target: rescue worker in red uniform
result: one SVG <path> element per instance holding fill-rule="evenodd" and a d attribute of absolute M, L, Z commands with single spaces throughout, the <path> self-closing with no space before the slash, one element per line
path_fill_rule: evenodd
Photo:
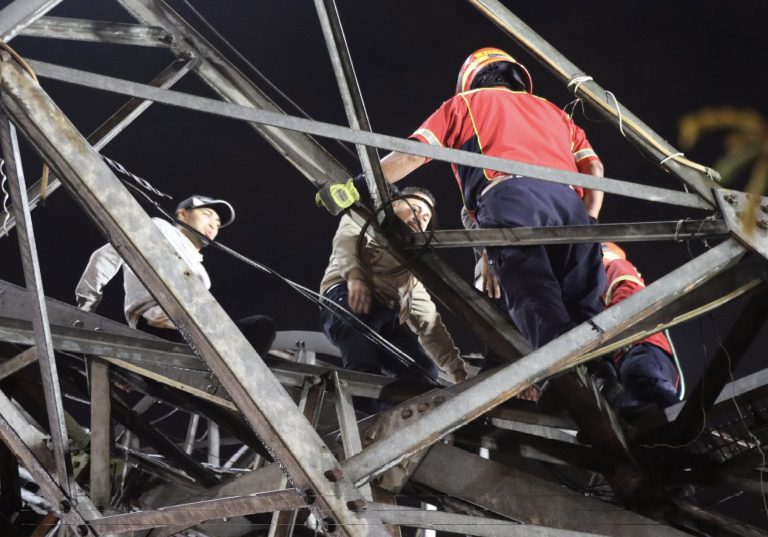
<path fill-rule="evenodd" d="M 483 48 L 470 55 L 460 70 L 455 96 L 445 102 L 410 136 L 425 143 L 470 151 L 556 169 L 602 176 L 603 167 L 582 130 L 561 110 L 547 100 L 533 95 L 531 77 L 526 68 L 505 52 L 494 48 Z M 500 283 L 511 319 L 535 349 L 541 346 L 603 310 L 601 297 L 605 279 L 599 243 L 586 244 L 488 248 L 489 261 Z M 481 228 L 572 225 L 589 224 L 599 214 L 603 192 L 586 191 L 582 200 L 574 188 L 529 177 L 506 175 L 498 171 L 452 165 L 466 207 Z M 398 181 L 426 162 L 426 158 L 392 152 L 382 159 L 382 168 L 389 183 Z"/>
<path fill-rule="evenodd" d="M 622 408 L 626 410 L 648 404 L 655 404 L 662 408 L 677 403 L 680 377 L 674 362 L 671 344 L 664 332 L 658 332 L 618 352 L 615 357 L 618 368 L 619 378 L 624 390 Z M 603 254 L 603 262 L 607 276 L 607 284 L 603 297 L 604 304 L 608 307 L 615 305 L 646 287 L 643 279 L 635 266 L 627 260 L 625 252 L 613 242 L 602 244 Z"/>

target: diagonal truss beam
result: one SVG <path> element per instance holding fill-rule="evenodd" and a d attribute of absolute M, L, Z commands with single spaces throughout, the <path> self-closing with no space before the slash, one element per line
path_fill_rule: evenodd
<path fill-rule="evenodd" d="M 0 438 L 16 456 L 21 464 L 34 476 L 35 482 L 49 501 L 57 507 L 61 519 L 72 526 L 83 537 L 99 537 L 88 525 L 85 518 L 78 509 L 83 509 L 87 505 L 73 506 L 73 496 L 61 488 L 46 468 L 45 463 L 52 464 L 54 458 L 42 443 L 38 443 L 34 452 L 25 439 L 33 433 L 31 426 L 18 411 L 14 409 L 10 400 L 0 391 Z M 99 516 L 98 510 L 87 514 L 95 517 Z"/>
<path fill-rule="evenodd" d="M 265 444 L 271 447 L 298 489 L 311 492 L 317 499 L 314 508 L 321 519 L 331 517 L 340 531 L 349 536 L 385 536 L 386 532 L 379 518 L 368 512 L 356 513 L 347 508 L 347 501 L 363 500 L 349 479 L 339 477 L 333 472 L 333 482 L 323 474 L 338 469 L 338 462 L 258 355 L 201 282 L 188 276 L 172 252 L 172 246 L 158 237 L 149 218 L 130 194 L 39 86 L 14 63 L 6 61 L 2 65 L 3 78 L 0 84 L 5 108 L 48 164 L 66 181 L 73 196 L 88 212 L 134 272 L 138 275 L 196 350 L 206 361 Z"/>
<path fill-rule="evenodd" d="M 674 421 L 668 425 L 664 442 L 674 445 L 688 443 L 700 433 L 707 413 L 727 383 L 732 377 L 741 359 L 759 334 L 761 327 L 768 318 L 768 310 L 765 305 L 768 300 L 768 287 L 764 287 L 751 297 L 724 340 L 718 352 L 712 359 L 704 374 L 696 385 L 690 392 L 680 412 Z"/>
<path fill-rule="evenodd" d="M 477 505 L 525 524 L 537 524 L 562 530 L 593 532 L 603 535 L 630 537 L 684 537 L 684 533 L 616 505 L 582 494 L 509 465 L 485 459 L 455 447 L 438 443 L 429 451 L 412 477 L 412 481 L 443 494 L 459 498 L 473 505 Z M 446 468 L 460 468 L 462 472 L 445 472 Z"/>
<path fill-rule="evenodd" d="M 605 90 L 559 52 L 507 8 L 498 0 L 469 0 L 469 2 L 533 55 L 546 67 L 571 88 L 574 93 L 584 99 L 619 128 L 621 133 L 639 146 L 662 166 L 672 172 L 688 185 L 714 208 L 716 203 L 711 189 L 718 186 L 712 178 L 718 176 L 715 171 L 685 159 L 683 155 L 621 105 L 613 94 Z"/>
<path fill-rule="evenodd" d="M 278 489 L 284 477 L 277 463 L 237 476 L 196 494 L 183 498 L 185 502 L 192 503 L 215 500 L 235 496 L 243 496 L 257 492 L 269 491 Z M 147 537 L 170 537 L 187 528 L 189 525 L 172 525 L 165 528 L 159 528 L 151 532 Z"/>
<path fill-rule="evenodd" d="M 644 319 L 634 324 L 629 330 L 605 343 L 598 349 L 588 354 L 589 358 L 613 351 L 665 329 L 672 327 L 713 310 L 754 290 L 768 280 L 768 266 L 759 256 L 752 256 L 723 271 L 711 279 L 708 284 L 685 294 L 672 303 L 652 313 Z"/>
<path fill-rule="evenodd" d="M 19 35 L 34 37 L 93 42 L 150 47 L 170 47 L 173 39 L 171 35 L 160 28 L 142 25 L 47 16 L 40 18 L 22 30 Z"/>
<path fill-rule="evenodd" d="M 15 0 L 0 11 L 0 40 L 8 42 L 27 26 L 45 14 L 63 0 Z"/>
<path fill-rule="evenodd" d="M 193 71 L 226 101 L 254 109 L 283 115 L 282 110 L 184 20 L 164 0 L 118 0 L 123 7 L 141 23 L 162 28 L 173 37 L 173 50 L 178 56 L 197 58 Z M 349 172 L 313 138 L 304 134 L 288 132 L 265 125 L 253 125 L 263 138 L 310 180 L 322 184 L 340 182 L 349 177 Z"/>
<path fill-rule="evenodd" d="M 348 121 L 352 128 L 372 132 L 372 130 L 349 51 L 336 4 L 334 0 L 315 0 L 315 6 L 326 43 Z M 378 152 L 374 147 L 356 144 L 357 151 L 369 192 L 375 208 L 384 207 L 384 213 L 378 215 L 381 221 L 392 211 L 388 204 L 391 199 L 386 181 L 380 163 Z"/>
<path fill-rule="evenodd" d="M 110 531 L 116 534 L 150 529 L 162 526 L 181 525 L 188 527 L 207 520 L 301 508 L 307 505 L 292 489 L 258 492 L 245 495 L 174 505 L 155 510 L 134 512 L 105 517 L 92 521 L 93 528 L 98 531 Z"/>
<path fill-rule="evenodd" d="M 456 149 L 433 146 L 419 142 L 286 115 L 282 113 L 252 108 L 169 90 L 162 90 L 138 83 L 38 61 L 28 61 L 38 75 L 73 84 L 149 100 L 173 106 L 293 131 L 330 138 L 472 167 L 492 169 L 505 173 L 529 176 L 552 182 L 583 187 L 623 196 L 699 209 L 711 209 L 710 204 L 697 195 L 635 183 L 543 167 Z"/>
<path fill-rule="evenodd" d="M 14 357 L 4 362 L 0 363 L 0 381 L 12 375 L 38 359 L 36 347 L 33 346 Z"/>
<path fill-rule="evenodd" d="M 735 241 L 730 239 L 650 285 L 645 289 L 617 305 L 612 307 L 516 362 L 496 371 L 431 412 L 428 419 L 418 419 L 389 437 L 371 446 L 341 465 L 356 483 L 365 482 L 417 451 L 437 441 L 443 436 L 518 393 L 532 383 L 583 362 L 584 355 L 654 311 L 672 302 L 684 294 L 703 285 L 718 273 L 736 263 L 746 250 Z"/>

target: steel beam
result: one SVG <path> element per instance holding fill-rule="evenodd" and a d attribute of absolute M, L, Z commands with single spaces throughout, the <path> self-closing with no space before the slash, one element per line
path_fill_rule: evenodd
<path fill-rule="evenodd" d="M 316 428 L 319 421 L 325 395 L 327 381 L 325 377 L 308 376 L 306 377 L 299 395 L 298 408 L 304 415 L 312 426 Z M 267 537 L 292 537 L 297 517 L 297 510 L 289 511 L 277 511 L 273 513 L 268 531 Z M 287 484 L 287 480 L 284 475 L 280 481 L 278 488 L 284 488 Z"/>
<path fill-rule="evenodd" d="M 345 37 L 335 0 L 315 0 L 315 6 L 326 43 L 348 121 L 352 129 L 368 131 L 372 130 Z M 384 207 L 385 213 L 377 215 L 379 223 L 383 222 L 385 215 L 391 214 L 391 208 L 388 204 L 391 198 L 389 193 L 388 184 L 383 174 L 378 153 L 375 147 L 355 144 L 369 192 L 375 208 Z"/>
<path fill-rule="evenodd" d="M 429 247 L 436 248 L 519 246 L 586 243 L 597 242 L 627 242 L 672 240 L 680 242 L 686 240 L 726 238 L 730 231 L 723 220 L 680 220 L 667 222 L 650 222 L 569 226 L 525 227 L 464 230 L 435 230 L 429 241 Z M 420 234 L 413 234 L 411 244 L 406 245 L 406 249 L 418 249 L 424 247 L 428 238 Z"/>
<path fill-rule="evenodd" d="M 58 326 L 53 325 L 51 329 L 54 348 L 58 351 L 96 355 L 100 356 L 111 364 L 162 383 L 229 409 L 236 409 L 217 379 L 212 379 L 207 365 L 191 352 L 183 352 L 178 344 L 159 340 L 145 339 L 142 333 L 121 325 L 123 329 L 143 337 L 131 337 L 105 332 Z M 339 375 L 346 382 L 353 395 L 374 398 L 382 398 L 396 402 L 404 400 L 424 391 L 399 383 L 390 377 L 347 371 L 339 371 Z M 287 387 L 299 387 L 307 375 L 321 376 L 332 368 L 290 362 L 270 358 L 266 361 L 271 370 L 281 383 Z M 0 316 L 0 340 L 23 345 L 34 345 L 31 323 Z"/>
<path fill-rule="evenodd" d="M 592 357 L 611 352 L 653 334 L 704 314 L 752 291 L 768 280 L 768 266 L 760 256 L 751 256 L 714 277 L 707 285 L 687 293 L 674 302 L 654 312 L 643 320 L 636 323 L 622 335 L 604 343 L 600 348 L 586 355 Z"/>
<path fill-rule="evenodd" d="M 8 42 L 27 26 L 41 17 L 63 0 L 15 0 L 0 11 L 0 40 Z"/>
<path fill-rule="evenodd" d="M 755 195 L 723 189 L 716 189 L 715 195 L 724 219 L 729 228 L 742 243 L 748 245 L 763 257 L 768 259 L 768 209 L 768 197 L 760 197 Z"/>
<path fill-rule="evenodd" d="M 571 490 L 557 483 L 553 483 L 507 465 L 485 459 L 457 448 L 439 443 L 431 448 L 412 477 L 412 481 L 425 486 L 442 494 L 459 498 L 467 502 L 526 524 L 541 525 L 564 530 L 589 532 L 620 537 L 683 537 L 684 533 L 607 502 Z"/>
<path fill-rule="evenodd" d="M 39 86 L 14 64 L 6 61 L 2 63 L 3 77 L 0 84 L 6 109 L 51 167 L 67 182 L 75 199 L 83 205 L 129 266 L 142 280 L 193 347 L 203 357 L 257 433 L 274 452 L 297 487 L 317 495 L 315 508 L 321 520 L 330 517 L 341 532 L 347 535 L 385 535 L 385 530 L 379 519 L 370 513 L 356 513 L 349 510 L 347 501 L 363 500 L 354 485 L 346 477 L 331 482 L 324 474 L 328 471 L 337 476 L 338 463 L 315 431 L 298 411 L 285 391 L 222 308 L 196 278 L 190 278 L 173 253 L 173 247 L 155 233 L 150 219 L 130 194 Z"/>
<path fill-rule="evenodd" d="M 205 82 L 225 100 L 253 109 L 268 111 L 282 117 L 282 110 L 183 19 L 163 0 L 118 0 L 142 24 L 163 28 L 173 36 L 173 51 L 180 56 L 198 59 L 193 69 Z M 265 140 L 269 143 L 307 178 L 320 186 L 345 180 L 350 176 L 349 172 L 314 139 L 302 133 L 288 132 L 265 125 L 253 125 Z"/>
<path fill-rule="evenodd" d="M 279 489 L 283 475 L 278 464 L 273 464 L 260 469 L 240 475 L 197 494 L 182 499 L 186 502 L 198 502 L 214 500 L 234 496 L 243 496 L 257 492 L 262 492 Z M 164 528 L 158 528 L 149 533 L 148 537 L 169 537 L 188 528 L 188 525 L 175 525 Z M 160 497 L 167 499 L 167 495 L 161 494 Z"/>
<path fill-rule="evenodd" d="M 443 436 L 518 393 L 534 382 L 581 363 L 584 355 L 651 313 L 705 283 L 718 273 L 736 263 L 745 251 L 735 240 L 730 239 L 650 285 L 645 289 L 619 304 L 608 309 L 518 361 L 495 371 L 484 379 L 430 412 L 429 419 L 418 419 L 392 435 L 374 444 L 341 465 L 356 483 L 365 482 L 412 454 L 437 441 Z"/>
<path fill-rule="evenodd" d="M 173 37 L 161 28 L 140 25 L 103 21 L 97 21 L 47 16 L 40 18 L 27 26 L 19 33 L 23 36 L 93 42 L 150 47 L 170 47 Z"/>
<path fill-rule="evenodd" d="M 16 454 L 20 461 L 35 479 L 35 483 L 40 485 L 46 498 L 63 513 L 68 514 L 72 511 L 79 512 L 69 516 L 61 516 L 62 520 L 70 524 L 80 518 L 88 521 L 100 517 L 101 513 L 77 484 L 73 482 L 74 494 L 71 500 L 56 501 L 63 492 L 52 479 L 50 472 L 54 467 L 54 458 L 47 446 L 47 439 L 10 401 L 3 392 L 0 392 L 0 417 L 6 420 L 23 447 L 23 453 L 19 454 L 11 443 L 6 443 Z M 37 393 L 32 398 L 30 388 L 26 385 L 16 396 L 25 403 L 24 409 L 29 410 L 32 405 L 39 403 Z M 87 443 L 87 434 L 79 429 L 79 425 L 73 419 L 68 419 L 76 438 L 83 436 L 82 440 L 77 440 L 76 445 L 83 446 Z M 79 535 L 94 535 L 81 528 L 76 526 Z M 100 537 L 110 537 L 112 533 L 99 533 Z M 43 484 L 39 481 L 41 472 L 45 474 Z M 0 441 L 5 439 L 0 432 Z"/>
<path fill-rule="evenodd" d="M 370 508 L 381 512 L 382 519 L 389 524 L 425 529 L 429 530 L 482 537 L 598 537 L 605 534 L 560 529 L 530 524 L 521 524 L 517 522 L 508 520 L 479 517 L 445 512 L 423 510 L 416 508 L 379 503 L 372 503 Z"/>
<path fill-rule="evenodd" d="M 539 434 L 547 431 L 539 431 L 535 433 L 510 430 L 494 430 L 484 427 L 470 425 L 456 433 L 454 445 L 463 446 L 474 449 L 482 447 L 505 456 L 517 456 L 560 465 L 568 465 L 604 474 L 612 474 L 614 460 L 597 446 L 586 446 L 577 443 L 574 436 L 564 435 L 565 440 L 548 438 Z"/>
<path fill-rule="evenodd" d="M 47 436 L 39 429 L 31 424 L 17 408 L 8 396 L 2 391 L 0 391 L 0 415 L 4 416 L 8 423 L 17 433 L 25 444 L 27 448 L 41 464 L 43 467 L 52 469 L 56 466 L 52 455 L 46 444 L 48 440 Z"/>
<path fill-rule="evenodd" d="M 56 481 L 26 444 L 14 426 L 6 419 L 8 415 L 4 412 L 0 412 L 0 438 L 16 456 L 19 460 L 35 479 L 35 483 L 40 487 L 41 491 L 50 502 L 60 510 L 60 518 L 77 530 L 79 535 L 83 537 L 99 537 L 89 526 L 73 504 L 73 497 L 60 487 Z M 97 517 L 99 513 L 92 513 Z"/>
<path fill-rule="evenodd" d="M 740 361 L 758 335 L 761 327 L 768 318 L 768 309 L 765 305 L 768 301 L 768 287 L 764 287 L 751 297 L 722 343 L 718 353 L 712 358 L 704 374 L 694 388 L 690 390 L 687 399 L 675 420 L 666 427 L 662 442 L 673 445 L 684 444 L 696 438 L 702 429 L 708 411 L 732 376 Z"/>
<path fill-rule="evenodd" d="M 38 61 L 29 61 L 38 76 L 101 90 L 140 98 L 187 109 L 308 134 L 335 139 L 472 167 L 492 169 L 509 174 L 519 174 L 557 183 L 578 186 L 623 196 L 699 209 L 712 209 L 711 205 L 696 195 L 672 190 L 532 165 L 510 160 L 460 150 L 434 146 L 411 140 L 373 133 L 287 115 L 280 113 L 252 108 L 168 90 L 162 90 L 138 83 Z M 318 172 L 315 178 L 324 176 L 324 172 Z"/>
<path fill-rule="evenodd" d="M 334 390 L 334 397 L 336 413 L 339 425 L 344 452 L 345 457 L 347 458 L 363 450 L 351 394 L 345 382 L 339 378 L 338 371 L 334 371 L 332 375 Z"/>
<path fill-rule="evenodd" d="M 334 371 L 332 376 L 336 414 L 339 426 L 344 453 L 344 457 L 348 458 L 362 451 L 362 442 L 360 436 L 360 432 L 354 408 L 352 396 L 345 381 L 341 380 L 338 371 Z M 370 485 L 367 484 L 360 488 L 362 495 L 368 500 L 372 500 L 373 497 Z"/>
<path fill-rule="evenodd" d="M 152 102 L 136 98 L 132 98 L 113 114 L 88 137 L 88 140 L 98 152 L 118 135 L 152 104 Z M 151 81 L 149 85 L 162 88 L 169 88 L 179 80 L 188 72 L 190 60 L 176 60 Z M 39 180 L 27 190 L 27 196 L 29 200 L 30 209 L 34 209 L 43 199 L 43 194 L 41 190 L 41 181 Z M 0 222 L 6 222 L 3 229 L 10 230 L 15 226 L 15 219 L 6 211 L 1 211 L 0 216 Z M 62 185 L 58 178 L 54 176 L 50 178 L 45 195 L 46 197 L 56 190 Z"/>
<path fill-rule="evenodd" d="M 111 429 L 111 409 L 109 365 L 101 360 L 96 359 L 90 361 L 90 428 L 91 432 L 90 453 L 90 476 L 89 487 L 91 499 L 100 510 L 109 505 L 111 498 L 111 488 L 112 478 L 110 470 L 110 460 L 112 440 Z"/>
<path fill-rule="evenodd" d="M 142 338 L 121 336 L 75 328 L 52 326 L 52 340 L 56 351 L 88 354 L 99 356 L 110 363 L 124 369 L 129 370 L 231 409 L 236 409 L 216 378 L 211 378 L 210 370 L 204 362 L 192 354 L 179 352 L 181 348 L 176 344 L 167 342 L 146 340 Z M 19 344 L 34 345 L 34 339 L 30 322 L 0 316 L 0 340 Z"/>
<path fill-rule="evenodd" d="M 575 84 L 573 92 L 594 106 L 596 110 L 617 126 L 622 134 L 640 147 L 663 167 L 673 173 L 693 189 L 702 199 L 706 200 L 711 208 L 715 208 L 715 201 L 712 190 L 718 186 L 712 178 L 718 176 L 715 171 L 685 159 L 681 153 L 643 123 L 620 103 L 613 94 L 605 90 L 559 52 L 507 8 L 498 0 L 470 0 L 468 1 L 515 40 L 518 44 L 527 50 L 546 67 L 570 87 Z"/>
<path fill-rule="evenodd" d="M 4 115 L 0 113 L 0 139 L 5 160 L 12 206 L 17 221 L 21 223 L 17 231 L 26 285 L 31 297 L 30 305 L 33 315 L 32 321 L 35 342 L 44 390 L 48 419 L 53 445 L 56 464 L 56 475 L 59 486 L 71 497 L 73 490 L 70 481 L 72 469 L 71 465 L 69 441 L 66 427 L 59 383 L 44 295 L 35 238 L 26 192 L 26 187 L 15 129 Z"/>
<path fill-rule="evenodd" d="M 75 306 L 46 297 L 46 307 L 50 324 L 66 327 L 75 327 L 90 331 L 102 332 L 115 335 L 140 337 L 146 340 L 160 342 L 165 341 L 155 336 L 130 328 L 124 323 L 116 322 L 96 314 L 77 309 Z M 29 304 L 31 295 L 28 290 L 0 279 L 0 317 L 11 318 L 15 320 L 32 321 L 32 314 Z"/>
<path fill-rule="evenodd" d="M 216 475 L 209 469 L 205 467 L 187 454 L 161 431 L 152 426 L 113 393 L 107 392 L 110 402 L 111 416 L 139 438 L 154 448 L 176 466 L 205 486 L 214 486 L 218 481 Z M 61 369 L 62 379 L 66 382 L 83 397 L 87 397 L 87 388 L 79 372 L 68 364 L 62 362 Z M 97 437 L 97 441 L 104 444 L 104 440 Z M 103 445 L 99 445 L 96 449 L 103 449 Z M 103 429 L 99 434 L 104 434 Z"/>
<path fill-rule="evenodd" d="M 38 359 L 36 347 L 30 347 L 15 357 L 4 362 L 0 363 L 0 380 L 4 379 L 12 375 Z"/>
<path fill-rule="evenodd" d="M 175 505 L 149 511 L 142 511 L 105 517 L 92 521 L 91 525 L 97 531 L 110 531 L 116 534 L 144 530 L 171 525 L 181 525 L 190 526 L 208 520 L 305 507 L 306 503 L 296 491 L 291 489 L 266 492 L 257 492 L 246 495 Z"/>
<path fill-rule="evenodd" d="M 33 427 L 41 431 L 45 431 L 46 411 L 43 393 L 38 376 L 33 376 L 26 372 L 20 372 L 18 377 L 10 381 L 6 381 L 2 383 L 3 388 L 14 401 L 19 408 L 24 410 L 24 422 L 34 423 Z M 72 450 L 85 450 L 90 440 L 90 433 L 66 412 L 65 419 L 70 438 Z M 30 429 L 25 425 L 22 436 L 26 444 L 31 447 L 33 451 L 46 468 L 53 471 L 54 466 L 50 448 L 50 440 L 47 434 L 41 434 L 45 441 L 39 441 L 40 445 L 44 445 L 46 454 L 42 455 L 34 450 L 39 438 L 26 435 Z M 22 429 L 16 427 L 17 432 L 22 433 Z M 9 420 L 15 428 L 15 422 Z"/>
<path fill-rule="evenodd" d="M 721 537 L 767 537 L 768 533 L 762 529 L 716 512 L 707 510 L 683 500 L 676 500 L 676 512 L 670 512 L 667 516 L 682 528 L 687 528 L 691 533 Z"/>

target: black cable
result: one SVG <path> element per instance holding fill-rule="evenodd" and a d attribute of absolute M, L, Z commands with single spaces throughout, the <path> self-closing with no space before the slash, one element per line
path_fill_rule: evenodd
<path fill-rule="evenodd" d="M 224 245 L 214 240 L 211 240 L 184 222 L 174 219 L 175 223 L 182 226 L 209 244 L 231 256 L 278 279 L 318 306 L 324 308 L 337 318 L 380 347 L 389 352 L 403 365 L 420 373 L 429 384 L 442 387 L 440 383 L 430 377 L 427 370 L 403 351 L 385 339 L 367 325 L 351 312 L 342 306 L 324 296 L 309 289 L 293 281 L 267 266 L 255 261 Z"/>
<path fill-rule="evenodd" d="M 171 216 L 153 199 L 136 185 L 124 180 L 123 183 L 138 192 L 163 216 L 172 223 L 182 226 L 204 242 L 249 265 L 278 279 L 318 306 L 324 308 L 337 318 L 355 330 L 377 346 L 389 352 L 403 365 L 417 372 L 431 385 L 442 386 L 439 382 L 431 377 L 426 369 L 400 349 L 382 337 L 347 309 L 322 295 L 311 290 L 291 280 L 267 266 L 251 259 L 228 247 L 205 236 L 189 225 Z"/>
<path fill-rule="evenodd" d="M 401 195 L 395 192 L 388 203 L 383 204 L 367 218 L 358 237 L 356 244 L 356 256 L 358 263 L 370 273 L 376 275 L 396 276 L 409 271 L 412 264 L 424 254 L 429 248 L 433 239 L 437 220 L 433 205 L 423 196 L 415 193 L 411 194 Z M 373 224 L 376 219 L 377 214 L 389 207 L 396 201 L 400 200 L 405 201 L 411 209 L 414 209 L 407 199 L 417 199 L 425 203 L 429 208 L 432 216 L 426 230 L 420 229 L 419 233 L 426 238 L 424 245 L 402 264 L 389 269 L 381 270 L 377 270 L 361 254 L 365 245 L 365 239 L 368 228 Z"/>

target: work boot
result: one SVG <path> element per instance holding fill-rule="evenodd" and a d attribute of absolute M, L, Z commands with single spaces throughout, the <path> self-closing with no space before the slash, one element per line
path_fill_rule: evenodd
<path fill-rule="evenodd" d="M 620 407 L 623 399 L 623 388 L 619 381 L 616 368 L 611 359 L 604 357 L 600 357 L 587 363 L 587 370 L 597 390 L 607 402 L 611 408 L 616 409 Z"/>

